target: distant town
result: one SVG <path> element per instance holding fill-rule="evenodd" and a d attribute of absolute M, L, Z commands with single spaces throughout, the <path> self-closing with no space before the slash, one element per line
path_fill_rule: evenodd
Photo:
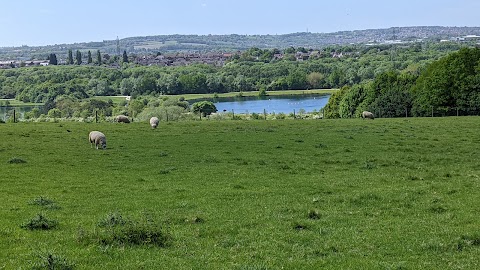
<path fill-rule="evenodd" d="M 290 47 L 299 48 L 307 48 L 306 52 L 297 51 L 294 56 L 296 61 L 303 61 L 324 53 L 323 49 L 333 46 L 339 46 L 362 45 L 367 46 L 432 42 L 446 43 L 450 42 L 476 44 L 480 44 L 480 27 L 395 27 L 387 29 L 375 29 L 337 32 L 333 33 L 311 33 L 307 32 L 282 35 L 171 35 L 157 36 L 135 37 L 99 42 L 78 43 L 32 47 L 28 46 L 14 47 L 0 47 L 0 68 L 4 69 L 28 66 L 44 66 L 49 65 L 48 55 L 56 54 L 59 65 L 66 64 L 67 51 L 76 50 L 81 52 L 85 58 L 87 53 L 101 52 L 103 61 L 106 65 L 114 67 L 120 65 L 118 60 L 121 56 L 121 52 L 127 52 L 129 62 L 140 65 L 175 66 L 183 66 L 200 63 L 215 66 L 223 66 L 229 58 L 251 48 L 272 49 L 280 49 L 273 57 L 281 60 L 284 56 L 283 50 Z M 345 52 L 331 52 L 326 57 L 345 57 Z M 92 64 L 85 61 L 81 64 Z"/>

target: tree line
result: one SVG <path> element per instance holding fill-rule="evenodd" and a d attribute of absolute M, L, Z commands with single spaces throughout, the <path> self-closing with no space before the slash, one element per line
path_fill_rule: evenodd
<path fill-rule="evenodd" d="M 0 98 L 14 98 L 26 102 L 48 102 L 64 96 L 76 99 L 82 99 L 96 96 L 121 95 L 139 96 L 144 95 L 179 95 L 193 93 L 216 93 L 250 91 L 300 90 L 307 89 L 353 87 L 358 84 L 374 80 L 377 76 L 391 70 L 409 74 L 420 74 L 428 64 L 451 52 L 459 49 L 463 45 L 454 43 L 448 44 L 427 43 L 405 46 L 387 45 L 367 46 L 363 45 L 335 46 L 327 47 L 314 53 L 313 49 L 297 48 L 287 48 L 280 59 L 275 57 L 278 49 L 266 49 L 252 48 L 232 58 L 222 67 L 200 64 L 176 67 L 150 66 L 140 66 L 126 61 L 115 68 L 105 65 L 83 64 L 84 58 L 78 50 L 74 59 L 73 51 L 68 51 L 68 65 L 51 65 L 44 67 L 28 67 L 0 70 Z M 303 60 L 299 53 L 309 53 L 310 58 Z M 87 57 L 87 63 L 94 61 L 90 52 Z M 101 60 L 100 54 L 97 50 L 97 63 Z M 56 61 L 56 56 L 50 55 L 50 61 Z M 332 57 L 341 53 L 343 57 Z"/>
<path fill-rule="evenodd" d="M 434 114 L 439 115 L 454 115 L 459 113 L 466 114 L 480 114 L 480 48 L 463 48 L 431 63 L 419 72 L 413 72 L 409 69 L 388 71 L 377 75 L 374 79 L 349 86 L 345 86 L 338 92 L 333 94 L 324 110 L 326 118 L 343 118 L 360 117 L 363 110 L 370 111 L 379 117 L 430 116 Z"/>

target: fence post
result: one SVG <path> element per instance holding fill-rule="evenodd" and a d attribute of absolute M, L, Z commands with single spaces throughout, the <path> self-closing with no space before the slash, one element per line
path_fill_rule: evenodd
<path fill-rule="evenodd" d="M 296 119 L 295 110 L 294 108 L 293 113 L 294 121 Z"/>
<path fill-rule="evenodd" d="M 232 108 L 232 120 L 236 119 L 234 117 L 234 110 Z"/>
<path fill-rule="evenodd" d="M 166 113 L 166 122 L 168 122 L 168 111 L 169 110 L 165 109 Z"/>
<path fill-rule="evenodd" d="M 95 123 L 98 123 L 98 112 L 99 111 L 95 110 Z"/>
<path fill-rule="evenodd" d="M 408 109 L 406 107 L 405 112 L 406 112 L 405 117 L 408 118 Z"/>
<path fill-rule="evenodd" d="M 431 108 L 431 117 L 433 117 L 433 105 Z"/>
<path fill-rule="evenodd" d="M 13 119 L 14 119 L 13 121 L 15 124 L 16 120 L 16 111 L 14 108 L 13 113 Z"/>
<path fill-rule="evenodd" d="M 268 119 L 267 118 L 266 114 L 266 110 L 264 108 L 264 120 Z"/>
<path fill-rule="evenodd" d="M 456 110 L 457 118 L 459 115 L 459 108 L 457 106 Z"/>

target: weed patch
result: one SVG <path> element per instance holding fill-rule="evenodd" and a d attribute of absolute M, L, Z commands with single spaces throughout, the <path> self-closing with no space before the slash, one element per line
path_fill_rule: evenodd
<path fill-rule="evenodd" d="M 476 233 L 477 234 L 469 235 L 463 235 L 457 239 L 454 243 L 454 249 L 458 251 L 462 251 L 470 247 L 480 247 L 480 234 Z"/>
<path fill-rule="evenodd" d="M 322 149 L 327 148 L 327 145 L 326 145 L 322 143 L 318 143 L 320 144 L 316 144 L 315 147 L 315 148 Z"/>
<path fill-rule="evenodd" d="M 169 155 L 168 152 L 163 151 L 159 153 L 159 157 L 167 157 Z"/>
<path fill-rule="evenodd" d="M 315 209 L 311 209 L 310 211 L 309 209 L 308 215 L 307 215 L 309 219 L 311 219 L 316 220 L 321 218 L 321 215 L 319 211 Z"/>
<path fill-rule="evenodd" d="M 16 157 L 14 157 L 10 159 L 7 163 L 12 164 L 23 164 L 28 162 L 24 160 L 24 159 Z"/>
<path fill-rule="evenodd" d="M 165 168 L 160 170 L 159 173 L 160 174 L 165 175 L 163 174 L 168 174 L 176 169 L 177 168 L 172 167 L 170 168 Z"/>
<path fill-rule="evenodd" d="M 362 167 L 363 169 L 370 170 L 376 168 L 376 164 L 372 161 L 368 160 L 366 160 Z"/>
<path fill-rule="evenodd" d="M 294 230 L 300 231 L 309 229 L 309 226 L 307 224 L 301 223 L 297 221 L 298 222 L 294 222 L 292 227 L 293 227 Z"/>
<path fill-rule="evenodd" d="M 35 205 L 40 206 L 44 209 L 53 210 L 57 210 L 61 208 L 61 207 L 56 204 L 55 201 L 46 197 L 41 196 L 34 199 L 29 202 L 30 205 Z"/>
<path fill-rule="evenodd" d="M 48 230 L 56 228 L 58 225 L 58 221 L 51 219 L 40 213 L 28 221 L 22 224 L 21 227 L 22 228 L 30 230 Z"/>
<path fill-rule="evenodd" d="M 160 247 L 166 247 L 172 238 L 165 232 L 164 228 L 157 223 L 149 216 L 145 216 L 140 220 L 136 220 L 123 217 L 120 213 L 110 213 L 106 218 L 101 220 L 98 224 L 99 230 L 95 230 L 91 235 L 82 230 L 79 233 L 79 240 L 81 241 L 92 242 L 103 246 L 114 245 L 118 245 L 122 246 L 127 245 L 150 245 Z"/>
<path fill-rule="evenodd" d="M 38 254 L 31 268 L 33 270 L 53 269 L 58 270 L 70 270 L 74 269 L 75 265 L 74 263 L 70 262 L 65 258 L 61 256 L 51 252 L 43 252 L 45 253 Z"/>
<path fill-rule="evenodd" d="M 431 207 L 430 206 L 429 211 L 433 213 L 440 214 L 447 212 L 447 208 L 441 205 L 436 205 Z"/>

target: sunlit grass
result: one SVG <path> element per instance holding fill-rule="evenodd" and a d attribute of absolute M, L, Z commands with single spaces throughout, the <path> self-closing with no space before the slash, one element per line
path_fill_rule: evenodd
<path fill-rule="evenodd" d="M 135 122 L 129 125 L 110 123 L 30 123 L 0 124 L 0 193 L 0 268 L 19 269 L 39 260 L 38 251 L 57 257 L 80 269 L 333 269 L 477 269 L 480 252 L 478 208 L 480 193 L 479 137 L 480 117 L 450 117 L 444 118 L 377 119 L 373 121 L 349 120 L 215 121 L 169 122 L 152 131 L 148 123 Z M 92 130 L 101 130 L 107 137 L 107 150 L 91 149 L 87 133 Z M 56 223 L 52 230 L 24 229 L 25 224 L 53 219 Z M 103 224 L 129 224 L 105 228 Z M 27 162 L 9 162 L 18 159 Z"/>

